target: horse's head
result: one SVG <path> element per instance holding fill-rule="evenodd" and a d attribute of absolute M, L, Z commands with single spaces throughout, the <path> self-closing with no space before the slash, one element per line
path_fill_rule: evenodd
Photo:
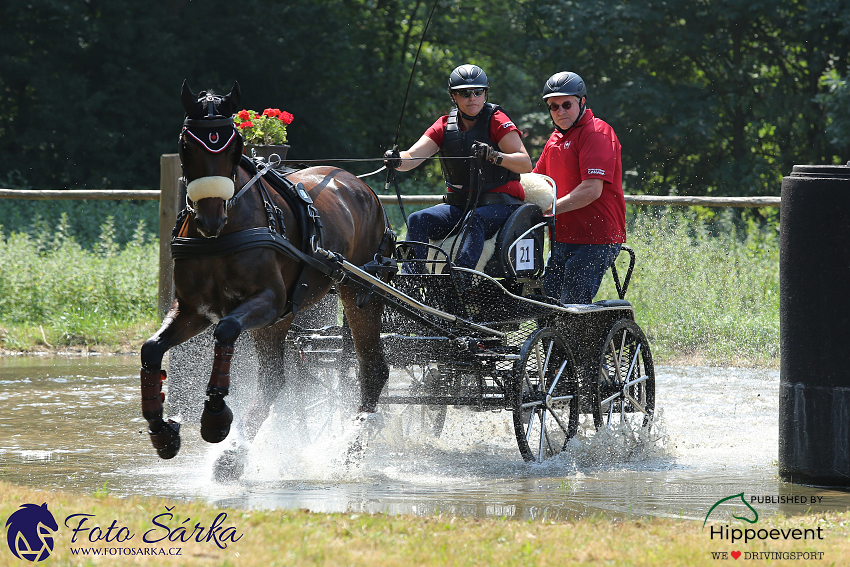
<path fill-rule="evenodd" d="M 208 91 L 202 91 L 197 95 L 193 94 L 184 80 L 181 98 L 186 114 L 179 144 L 179 153 L 187 186 L 187 196 L 195 205 L 195 224 L 200 233 L 207 238 L 217 237 L 227 221 L 225 202 L 234 195 L 236 173 L 243 149 L 243 140 L 234 125 L 233 116 L 241 100 L 240 86 L 236 82 L 229 95 L 221 96 Z"/>

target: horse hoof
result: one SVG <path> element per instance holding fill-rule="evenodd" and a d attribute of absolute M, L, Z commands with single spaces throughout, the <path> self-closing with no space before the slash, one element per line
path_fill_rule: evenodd
<path fill-rule="evenodd" d="M 225 404 L 221 411 L 214 413 L 209 410 L 207 401 L 205 405 L 201 418 L 201 435 L 204 440 L 210 443 L 218 443 L 224 440 L 228 435 L 230 431 L 230 426 L 233 420 L 233 414 L 229 407 Z"/>
<path fill-rule="evenodd" d="M 169 419 L 163 426 L 159 432 L 155 434 L 149 432 L 152 444 L 156 450 L 159 457 L 163 459 L 171 459 L 177 455 L 181 446 L 181 441 L 179 433 L 180 424 Z"/>
<path fill-rule="evenodd" d="M 241 477 L 244 471 L 248 450 L 246 446 L 242 445 L 233 449 L 227 449 L 218 457 L 213 466 L 213 475 L 215 480 L 222 483 L 237 480 Z"/>

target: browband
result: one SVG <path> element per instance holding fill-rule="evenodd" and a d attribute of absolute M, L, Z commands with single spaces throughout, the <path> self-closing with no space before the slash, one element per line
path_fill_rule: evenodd
<path fill-rule="evenodd" d="M 220 127 L 234 124 L 234 119 L 231 117 L 216 117 L 212 119 L 192 119 L 186 118 L 184 121 L 184 127 L 193 128 L 191 127 L 211 128 Z"/>

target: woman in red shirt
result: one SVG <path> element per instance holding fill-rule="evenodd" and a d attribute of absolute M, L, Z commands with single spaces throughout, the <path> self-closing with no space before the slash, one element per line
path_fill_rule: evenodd
<path fill-rule="evenodd" d="M 519 174 L 531 171 L 531 162 L 516 126 L 499 106 L 486 102 L 489 82 L 483 70 L 475 65 L 462 65 L 453 70 L 448 80 L 448 91 L 455 105 L 453 110 L 436 121 L 410 149 L 400 152 L 387 151 L 384 164 L 402 171 L 411 170 L 439 151 L 441 158 L 469 158 L 473 155 L 483 157 L 480 180 L 474 159 L 441 159 L 447 190 L 446 203 L 410 214 L 407 240 L 420 242 L 442 239 L 460 227 L 470 192 L 481 190 L 474 213 L 468 221 L 456 260 L 456 265 L 469 268 L 475 267 L 481 254 L 485 240 L 493 236 L 516 208 L 523 203 L 524 193 L 519 181 Z M 425 259 L 425 247 L 413 246 L 418 259 Z M 408 264 L 405 269 L 412 272 L 421 271 L 422 265 Z"/>

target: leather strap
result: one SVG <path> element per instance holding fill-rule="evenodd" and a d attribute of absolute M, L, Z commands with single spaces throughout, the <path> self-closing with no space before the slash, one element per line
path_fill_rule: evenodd
<path fill-rule="evenodd" d="M 524 202 L 506 193 L 497 192 L 493 193 L 484 193 L 479 196 L 477 206 L 484 206 L 497 204 L 516 205 L 522 205 Z M 464 207 L 467 202 L 467 195 L 463 193 L 447 193 L 444 197 L 444 201 L 450 205 Z"/>

